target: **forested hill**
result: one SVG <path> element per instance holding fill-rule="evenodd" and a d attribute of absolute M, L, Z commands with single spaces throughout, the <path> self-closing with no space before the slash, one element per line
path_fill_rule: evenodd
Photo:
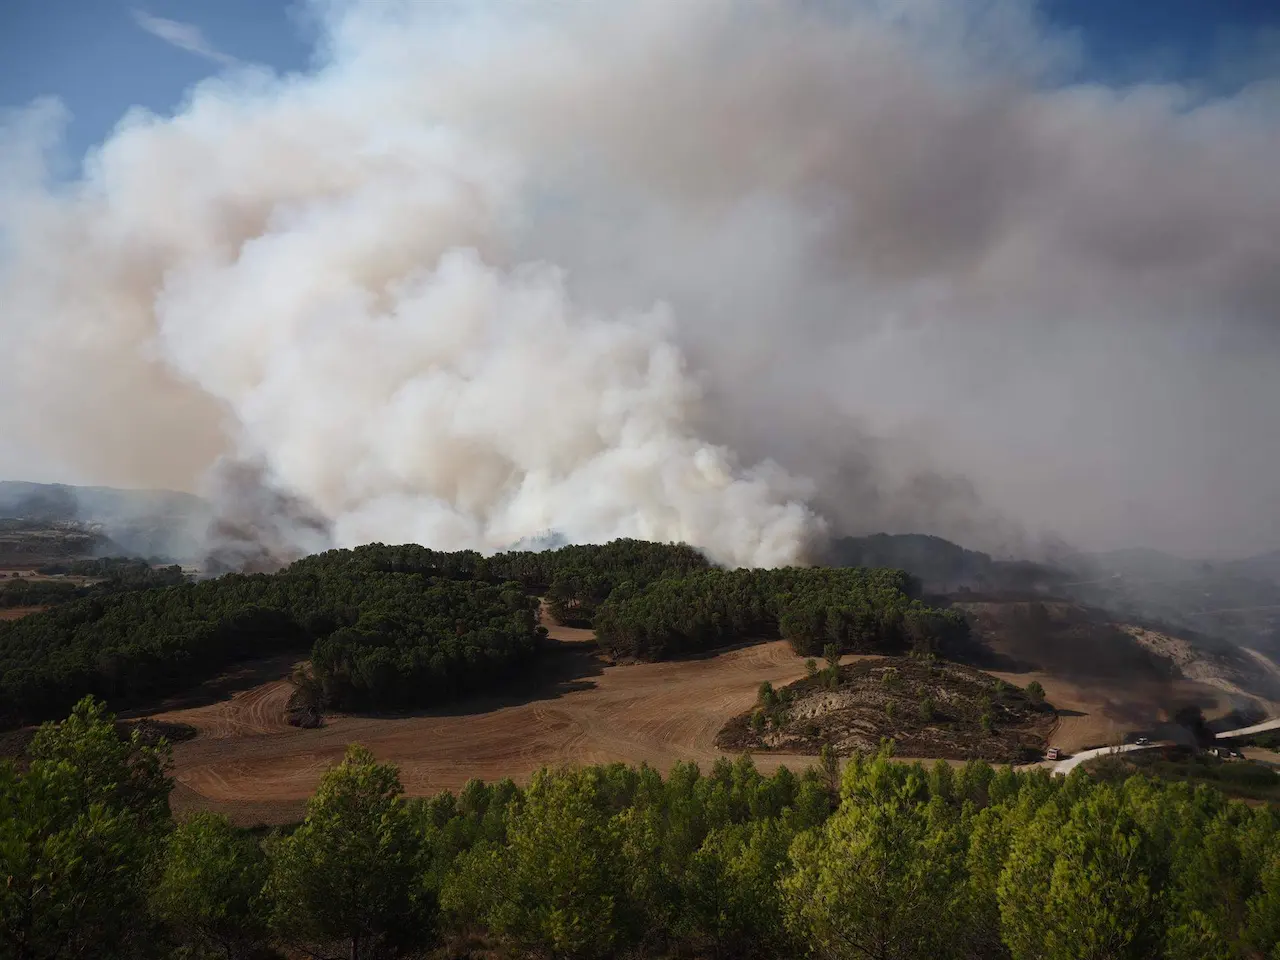
<path fill-rule="evenodd" d="M 621 540 L 601 546 L 577 546 L 541 553 L 510 552 L 486 558 L 475 552 L 440 553 L 423 547 L 372 545 L 310 556 L 275 574 L 229 575 L 201 582 L 83 597 L 0 627 L 0 723 L 25 723 L 60 715 L 86 693 L 102 697 L 116 707 L 141 704 L 188 687 L 243 659 L 291 651 L 309 657 L 327 703 L 344 710 L 434 705 L 449 697 L 498 686 L 519 672 L 539 651 L 538 596 L 545 595 L 561 620 L 598 621 L 605 641 L 626 655 L 652 659 L 740 640 L 784 635 L 806 651 L 832 641 L 848 649 L 892 649 L 908 644 L 936 646 L 964 626 L 958 618 L 934 611 L 909 597 L 909 579 L 899 572 L 842 570 L 718 571 L 689 546 Z"/>
<path fill-rule="evenodd" d="M 155 567 L 143 560 L 128 558 L 97 558 L 98 559 L 64 561 L 45 565 L 37 569 L 37 573 L 46 576 L 62 575 L 78 578 L 92 578 L 92 583 L 81 580 L 38 579 L 15 577 L 0 580 L 0 609 L 31 606 L 48 606 L 82 598 L 126 591 L 181 584 L 187 581 L 180 566 Z"/>
<path fill-rule="evenodd" d="M 1066 571 L 1042 564 L 1020 560 L 998 560 L 983 552 L 967 549 L 940 537 L 920 534 L 875 534 L 867 536 L 835 538 L 828 545 L 822 558 L 825 563 L 837 567 L 880 567 L 901 569 L 916 577 L 928 591 L 942 593 L 965 589 L 980 591 L 1020 592 L 1044 590 L 1059 591 L 1071 578 Z"/>
<path fill-rule="evenodd" d="M 704 570 L 682 577 L 660 578 L 643 587 L 617 590 L 597 611 L 595 624 L 600 642 L 621 656 L 653 659 L 716 647 L 742 639 L 781 638 L 789 640 L 799 655 L 820 654 L 828 643 L 842 650 L 896 652 L 905 649 L 931 653 L 957 649 L 968 639 L 968 627 L 961 615 L 933 608 L 911 597 L 912 579 L 901 570 L 875 569 L 785 568 L 774 570 Z"/>
<path fill-rule="evenodd" d="M 98 591 L 14 622 L 0 623 L 0 722 L 11 725 L 60 715 L 87 692 L 120 706 L 139 703 L 183 689 L 240 660 L 287 651 L 309 654 L 331 705 L 353 708 L 425 704 L 503 682 L 538 651 L 537 594 L 550 592 L 562 614 L 586 615 L 620 583 L 641 586 L 654 579 L 707 568 L 705 557 L 688 547 L 622 539 L 603 546 L 577 546 L 540 554 L 515 552 L 486 558 L 472 551 L 445 553 L 418 546 L 371 545 L 310 556 L 275 574 L 233 575 L 160 589 Z"/>

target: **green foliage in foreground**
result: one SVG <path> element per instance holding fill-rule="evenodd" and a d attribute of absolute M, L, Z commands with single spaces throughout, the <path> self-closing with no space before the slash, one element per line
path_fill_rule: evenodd
<path fill-rule="evenodd" d="M 327 772 L 299 828 L 258 837 L 207 814 L 174 826 L 165 807 L 164 751 L 121 739 L 99 707 L 86 700 L 65 723 L 41 731 L 29 770 L 0 769 L 0 958 L 162 958 L 299 956 L 355 958 L 455 955 L 468 940 L 510 956 L 814 956 L 836 960 L 1154 958 L 1189 960 L 1274 957 L 1280 949 L 1280 815 L 1271 807 L 1250 808 L 1211 789 L 1133 777 L 1119 784 L 993 769 L 981 763 L 925 769 L 891 762 L 887 754 L 851 759 L 832 794 L 834 771 L 762 776 L 746 758 L 701 774 L 694 765 L 677 764 L 668 776 L 620 765 L 539 772 L 528 786 L 469 784 L 458 794 L 406 800 L 395 769 L 357 747 Z"/>

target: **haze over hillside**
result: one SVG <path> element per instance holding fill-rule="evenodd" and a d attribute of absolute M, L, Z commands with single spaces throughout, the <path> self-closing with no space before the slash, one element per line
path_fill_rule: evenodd
<path fill-rule="evenodd" d="M 48 165 L 64 119 L 56 102 L 40 101 L 6 118 L 0 138 L 0 216 L 8 226 L 0 258 L 0 327 L 11 363 L 0 383 L 0 461 L 103 484 L 197 490 L 230 507 L 232 527 L 265 530 L 285 548 L 382 540 L 497 549 L 550 528 L 577 542 L 627 535 L 696 543 L 727 564 L 792 562 L 828 532 L 925 531 L 1001 552 L 1057 535 L 1082 550 L 1145 544 L 1190 555 L 1250 556 L 1280 543 L 1277 302 L 1280 249 L 1280 133 L 1274 83 L 1213 97 L 1189 86 L 1074 84 L 1072 39 L 1045 26 L 1031 3 L 684 4 L 642 0 L 626 4 L 312 3 L 321 34 L 313 70 L 284 78 L 241 64 L 198 86 L 171 118 L 132 112 L 70 183 L 51 183 Z"/>
<path fill-rule="evenodd" d="M 60 547 L 54 543 L 59 537 L 47 538 L 58 556 L 117 554 L 191 561 L 203 556 L 211 514 L 209 504 L 190 494 L 170 491 L 126 490 L 104 487 L 80 487 L 7 480 L 0 480 L 0 519 L 31 522 L 33 529 L 51 528 L 66 532 Z M 21 534 L 22 527 L 11 524 L 13 535 Z M 39 551 L 28 554 L 39 561 Z M 0 547 L 0 559 L 6 551 Z"/>

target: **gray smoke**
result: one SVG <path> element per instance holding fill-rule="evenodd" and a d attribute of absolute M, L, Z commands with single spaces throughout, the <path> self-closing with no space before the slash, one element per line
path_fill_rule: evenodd
<path fill-rule="evenodd" d="M 214 576 L 230 572 L 259 573 L 272 572 L 303 557 L 332 547 L 332 535 L 327 518 L 297 495 L 275 488 L 267 478 L 265 464 L 220 459 L 204 479 L 209 495 L 210 514 L 202 540 L 203 548 L 198 565 L 202 574 Z"/>
<path fill-rule="evenodd" d="M 0 326 L 15 363 L 0 387 L 1 453 L 99 482 L 196 489 L 219 459 L 260 464 L 264 486 L 309 504 L 337 544 L 376 539 L 496 549 L 551 528 L 572 541 L 625 535 L 692 541 L 727 563 L 786 563 L 827 530 L 927 530 L 990 549 L 1055 533 L 1088 548 L 1135 542 L 1190 552 L 1254 551 L 1280 541 L 1280 377 L 1280 176 L 1280 84 L 1262 81 L 1217 99 L 1171 84 L 1117 88 L 1069 82 L 1072 48 L 1038 24 L 1031 4 L 899 0 L 804 4 L 767 1 L 539 3 L 316 3 L 325 31 L 317 69 L 284 79 L 247 67 L 199 85 L 172 118 L 131 113 L 72 184 L 49 185 L 41 159 L 61 122 L 56 104 L 36 104 L 9 122 L 0 169 Z"/>

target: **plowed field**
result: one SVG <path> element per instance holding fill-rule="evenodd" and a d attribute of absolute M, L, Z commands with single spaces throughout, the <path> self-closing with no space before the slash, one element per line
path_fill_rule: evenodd
<path fill-rule="evenodd" d="M 785 684 L 804 675 L 803 661 L 782 641 L 739 647 L 706 658 L 660 663 L 610 666 L 596 653 L 590 631 L 552 627 L 552 637 L 558 640 L 540 675 L 530 677 L 525 689 L 506 696 L 470 700 L 437 710 L 401 716 L 328 716 L 322 729 L 302 730 L 284 724 L 284 711 L 289 691 L 287 664 L 278 661 L 278 679 L 244 689 L 217 703 L 154 714 L 157 718 L 190 724 L 200 731 L 196 739 L 175 745 L 175 809 L 216 809 L 243 823 L 284 822 L 297 818 L 325 768 L 340 759 L 348 743 L 359 742 L 381 759 L 398 763 L 407 792 L 415 796 L 460 787 L 470 778 L 524 780 L 540 766 L 566 763 L 645 762 L 664 770 L 680 759 L 710 764 L 720 755 L 713 740 L 725 721 L 750 706 L 762 681 Z M 798 769 L 812 763 L 812 757 L 760 756 L 759 765 L 767 770 L 785 761 Z"/>
<path fill-rule="evenodd" d="M 307 730 L 288 727 L 283 718 L 290 689 L 286 680 L 295 658 L 283 657 L 248 665 L 194 693 L 198 706 L 173 706 L 155 717 L 194 725 L 198 737 L 175 746 L 175 810 L 211 809 L 246 824 L 296 821 L 326 767 L 339 760 L 350 742 L 364 744 L 380 759 L 397 763 L 408 794 L 422 795 L 461 787 L 469 778 L 526 780 L 540 766 L 570 763 L 645 762 L 664 771 L 678 760 L 694 760 L 706 766 L 724 754 L 713 743 L 724 722 L 752 706 L 762 681 L 783 685 L 804 676 L 803 661 L 782 641 L 743 646 L 698 659 L 613 666 L 596 652 L 591 631 L 551 625 L 554 647 L 521 687 L 504 695 L 470 699 L 433 710 L 398 716 L 327 716 L 323 728 Z M 1201 702 L 1210 714 L 1225 707 L 1223 691 L 1179 677 L 1170 662 L 1146 654 L 1120 631 L 1071 628 L 1025 631 L 1005 608 L 970 605 L 998 662 L 985 665 L 986 670 L 1020 686 L 1039 678 L 1061 718 L 1049 741 L 1072 751 L 1118 739 L 1126 730 L 1145 729 L 1178 703 Z M 760 753 L 755 760 L 764 771 L 785 763 L 798 771 L 812 763 L 813 757 Z"/>

